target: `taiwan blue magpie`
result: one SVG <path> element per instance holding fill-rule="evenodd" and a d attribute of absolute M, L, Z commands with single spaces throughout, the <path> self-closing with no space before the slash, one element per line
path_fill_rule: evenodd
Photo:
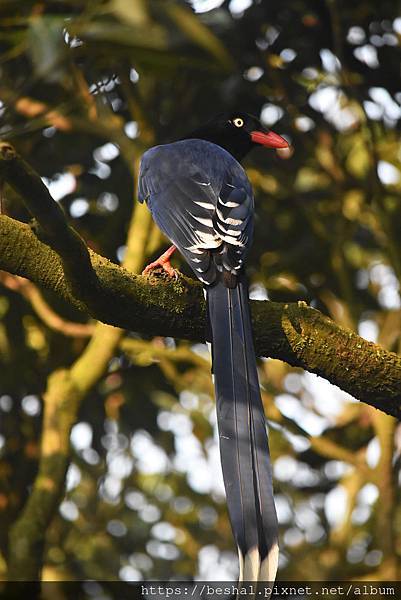
<path fill-rule="evenodd" d="M 160 258 L 145 269 L 145 274 L 159 265 L 171 275 L 176 274 L 170 263 L 170 256 L 177 247 L 205 288 L 211 331 L 212 359 L 222 468 L 230 520 L 239 553 L 240 581 L 274 581 L 278 562 L 278 526 L 273 496 L 272 477 L 266 423 L 260 392 L 252 333 L 247 282 L 244 269 L 247 254 L 252 243 L 254 224 L 254 199 L 251 184 L 241 164 L 242 159 L 255 147 L 260 145 L 272 148 L 287 148 L 288 141 L 271 131 L 265 131 L 257 118 L 245 113 L 220 115 L 180 140 L 151 148 L 142 156 L 138 187 L 139 202 L 146 201 L 155 222 L 173 244 Z"/>

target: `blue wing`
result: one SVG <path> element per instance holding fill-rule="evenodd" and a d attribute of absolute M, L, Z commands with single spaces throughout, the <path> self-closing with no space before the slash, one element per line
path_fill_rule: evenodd
<path fill-rule="evenodd" d="M 153 148 L 144 155 L 141 162 L 138 190 L 139 201 L 146 201 L 158 226 L 182 253 L 198 278 L 207 285 L 215 281 L 218 271 L 227 271 L 236 275 L 242 268 L 247 250 L 252 242 L 253 230 L 253 197 L 250 184 L 244 171 L 237 161 L 223 149 L 213 144 L 199 140 L 187 140 Z"/>

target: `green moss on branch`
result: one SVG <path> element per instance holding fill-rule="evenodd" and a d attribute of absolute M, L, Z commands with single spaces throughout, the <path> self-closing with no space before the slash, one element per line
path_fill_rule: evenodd
<path fill-rule="evenodd" d="M 96 297 L 98 283 L 95 272 L 92 268 L 88 249 L 84 241 L 74 229 L 69 226 L 62 208 L 54 200 L 39 175 L 20 157 L 9 143 L 0 141 L 0 174 L 20 195 L 25 205 L 36 221 L 41 234 L 45 236 L 47 244 L 59 254 L 63 265 L 63 270 L 73 294 L 90 304 L 93 297 Z"/>
<path fill-rule="evenodd" d="M 98 283 L 98 292 L 95 300 L 89 305 L 74 296 L 63 272 L 63 265 L 57 253 L 38 239 L 28 226 L 2 215 L 0 219 L 0 268 L 28 278 L 36 284 L 53 292 L 70 304 L 105 323 L 152 335 L 162 335 L 194 340 L 205 340 L 206 314 L 201 285 L 185 278 L 174 281 L 136 276 L 93 252 L 89 252 Z M 256 348 L 259 355 L 274 357 L 322 376 L 353 396 L 394 416 L 401 418 L 401 357 L 365 340 L 350 330 L 341 327 L 317 311 L 303 304 L 287 304 L 251 301 Z"/>

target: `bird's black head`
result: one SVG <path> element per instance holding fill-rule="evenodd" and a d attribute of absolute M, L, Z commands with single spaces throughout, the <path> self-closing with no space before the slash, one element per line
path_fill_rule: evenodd
<path fill-rule="evenodd" d="M 186 139 L 201 139 L 209 141 L 222 147 L 232 154 L 240 162 L 251 149 L 258 145 L 273 148 L 285 148 L 289 145 L 286 140 L 274 132 L 265 130 L 257 118 L 246 113 L 240 112 L 234 112 L 219 115 L 204 125 L 183 138 Z"/>

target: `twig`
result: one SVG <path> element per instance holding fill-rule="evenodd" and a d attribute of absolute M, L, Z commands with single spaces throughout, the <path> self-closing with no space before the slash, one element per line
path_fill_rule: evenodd
<path fill-rule="evenodd" d="M 90 336 L 94 333 L 95 326 L 91 324 L 85 324 L 68 321 L 62 318 L 50 307 L 37 287 L 31 282 L 24 278 L 4 272 L 0 272 L 0 282 L 6 287 L 11 290 L 19 293 L 25 297 L 30 303 L 33 309 L 43 322 L 51 329 L 61 333 L 66 336 L 85 338 Z"/>
<path fill-rule="evenodd" d="M 162 359 L 167 359 L 173 362 L 187 362 L 210 372 L 210 361 L 203 358 L 194 352 L 189 348 L 184 346 L 174 349 L 168 348 L 145 340 L 127 338 L 121 341 L 120 347 L 124 353 L 134 358 L 139 357 L 143 360 L 147 360 L 150 362 L 156 362 Z"/>

